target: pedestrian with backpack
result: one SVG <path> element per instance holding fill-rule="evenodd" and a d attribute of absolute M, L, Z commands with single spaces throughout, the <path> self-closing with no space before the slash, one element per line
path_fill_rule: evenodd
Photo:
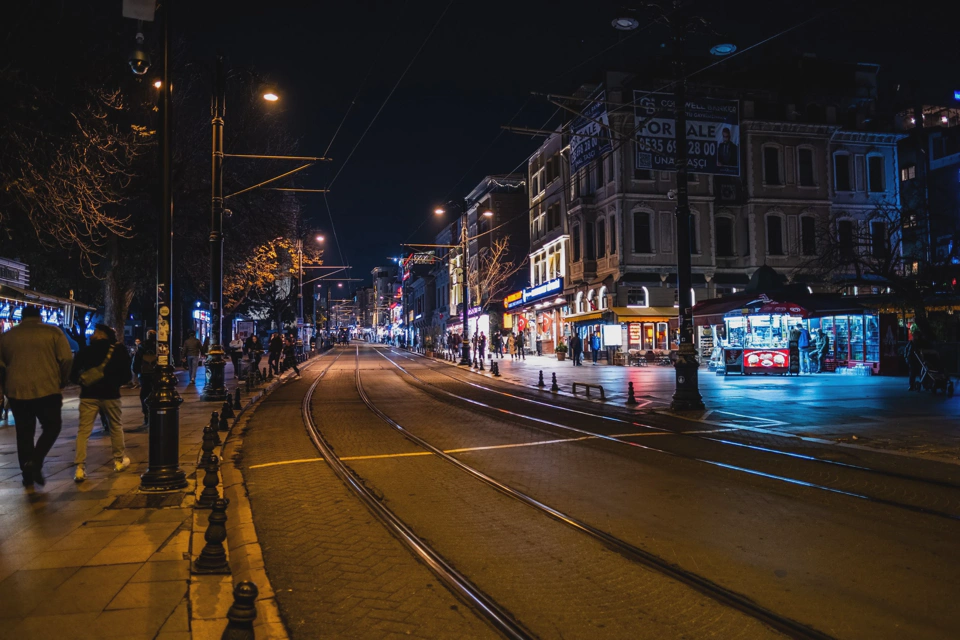
<path fill-rule="evenodd" d="M 81 386 L 79 410 L 79 425 L 76 445 L 74 481 L 80 483 L 86 479 L 86 464 L 87 444 L 92 430 L 95 417 L 102 411 L 108 415 L 115 472 L 121 472 L 129 466 L 130 460 L 125 454 L 120 395 L 120 387 L 131 379 L 131 367 L 129 357 L 123 345 L 118 345 L 115 331 L 107 325 L 97 324 L 89 346 L 81 348 L 73 362 L 70 379 Z"/>

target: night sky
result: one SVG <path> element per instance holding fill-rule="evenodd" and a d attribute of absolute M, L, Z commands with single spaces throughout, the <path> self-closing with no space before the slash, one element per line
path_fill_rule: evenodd
<path fill-rule="evenodd" d="M 301 138 L 300 154 L 322 155 L 355 95 L 357 100 L 328 154 L 336 161 L 312 171 L 300 186 L 323 187 L 340 171 L 328 199 L 339 244 L 356 277 L 368 279 L 370 268 L 395 255 L 416 230 L 415 239 L 428 242 L 441 224 L 430 213 L 444 199 L 463 197 L 484 175 L 519 169 L 541 140 L 501 131 L 502 124 L 552 128 L 562 121 L 545 99 L 529 95 L 532 90 L 569 94 L 580 84 L 595 81 L 601 68 L 636 68 L 668 50 L 669 28 L 652 22 L 652 9 L 624 10 L 629 2 L 419 0 L 415 2 L 196 2 L 179 11 L 178 28 L 195 56 L 224 52 L 230 65 L 254 68 L 277 83 L 283 96 L 282 115 Z M 952 95 L 951 76 L 960 61 L 951 20 L 909 15 L 905 4 L 888 2 L 717 2 L 691 1 L 691 12 L 707 19 L 718 35 L 706 33 L 691 37 L 690 48 L 708 48 L 711 42 L 734 41 L 741 50 L 814 17 L 809 23 L 724 64 L 750 66 L 775 46 L 847 61 L 881 63 L 883 79 L 917 77 L 932 97 Z M 322 195 L 305 196 L 308 218 L 328 233 L 328 264 L 341 264 Z M 438 26 L 345 167 L 344 161 L 438 19 Z M 609 24 L 618 15 L 631 15 L 640 22 L 640 30 L 627 39 Z"/>

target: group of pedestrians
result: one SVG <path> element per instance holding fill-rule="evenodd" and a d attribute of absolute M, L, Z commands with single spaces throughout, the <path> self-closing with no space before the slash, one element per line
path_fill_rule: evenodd
<path fill-rule="evenodd" d="M 116 332 L 106 325 L 97 324 L 89 346 L 81 347 L 75 358 L 61 328 L 42 322 L 39 308 L 27 306 L 22 313 L 20 324 L 0 335 L 0 389 L 9 402 L 15 420 L 18 458 L 23 486 L 44 485 L 46 481 L 43 471 L 44 462 L 62 430 L 62 390 L 71 381 L 80 385 L 79 423 L 75 456 L 75 481 L 79 483 L 86 479 L 87 442 L 97 415 L 102 413 L 107 419 L 105 425 L 110 431 L 114 470 L 119 473 L 129 467 L 130 461 L 125 452 L 119 387 L 128 383 L 131 377 L 130 357 L 123 345 L 117 342 Z M 36 439 L 37 423 L 41 428 L 41 435 Z"/>

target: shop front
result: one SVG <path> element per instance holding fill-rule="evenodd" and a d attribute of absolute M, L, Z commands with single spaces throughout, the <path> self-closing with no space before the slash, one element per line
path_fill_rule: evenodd
<path fill-rule="evenodd" d="M 63 298 L 30 290 L 23 287 L 0 282 L 0 333 L 6 332 L 20 322 L 23 310 L 27 307 L 36 307 L 40 309 L 42 323 L 58 325 L 68 330 L 72 327 L 76 312 L 85 313 L 96 309 L 71 299 Z M 92 335 L 93 329 L 92 324 L 88 329 L 88 335 Z"/>
<path fill-rule="evenodd" d="M 564 335 L 563 331 L 565 318 L 566 300 L 563 296 L 563 277 L 515 292 L 505 297 L 504 302 L 505 313 L 504 328 L 523 337 L 525 346 L 530 352 L 546 355 L 555 354 L 557 346 Z"/>
<path fill-rule="evenodd" d="M 693 310 L 700 350 L 710 367 L 726 374 L 798 374 L 802 372 L 831 372 L 849 370 L 871 374 L 896 373 L 897 359 L 882 356 L 882 337 L 897 327 L 895 314 L 880 314 L 849 298 L 813 295 L 796 301 L 777 301 L 763 295 L 755 300 L 729 300 L 709 301 Z M 805 329 L 809 337 L 809 347 L 801 350 L 796 343 L 796 335 Z"/>

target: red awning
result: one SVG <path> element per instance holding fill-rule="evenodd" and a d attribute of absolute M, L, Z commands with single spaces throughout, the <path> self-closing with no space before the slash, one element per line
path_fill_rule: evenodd
<path fill-rule="evenodd" d="M 694 321 L 696 325 L 706 326 L 722 324 L 725 316 L 731 312 L 742 309 L 751 314 L 778 314 L 804 318 L 814 318 L 834 315 L 859 314 L 869 310 L 855 299 L 847 297 L 820 295 L 815 294 L 795 299 L 800 301 L 776 301 L 763 296 L 758 300 L 755 294 L 744 296 L 740 295 L 708 300 L 698 304 L 693 309 Z"/>

